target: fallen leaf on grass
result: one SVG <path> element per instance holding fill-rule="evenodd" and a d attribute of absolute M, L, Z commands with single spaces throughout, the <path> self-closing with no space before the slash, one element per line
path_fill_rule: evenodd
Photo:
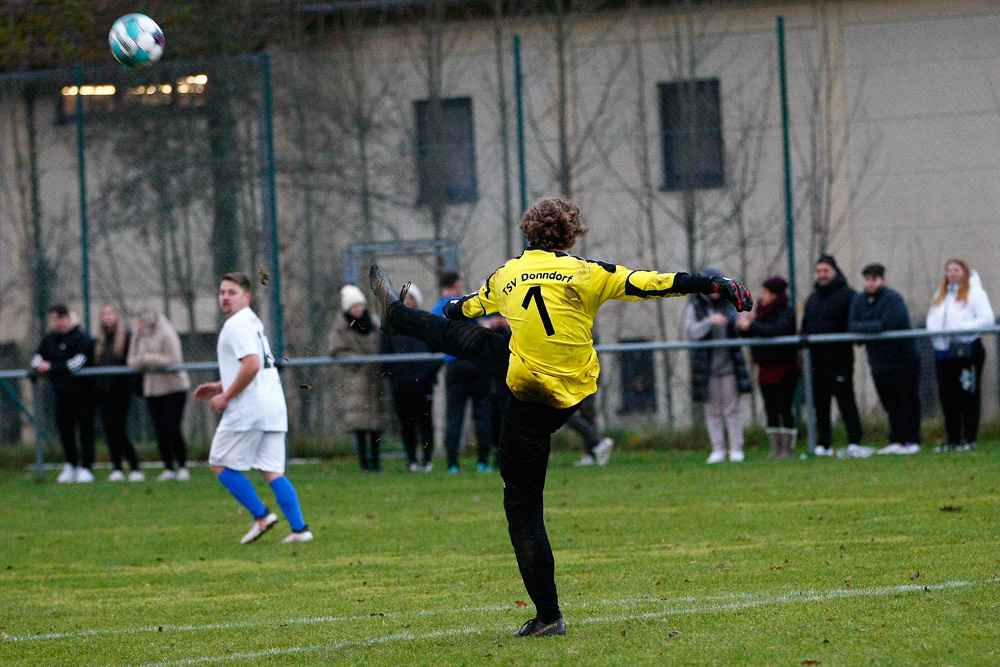
<path fill-rule="evenodd" d="M 915 571 L 914 574 L 909 577 L 911 580 L 915 580 L 916 579 L 920 576 L 920 572 L 919 571 Z"/>
<path fill-rule="evenodd" d="M 589 573 L 593 571 L 593 568 L 588 568 L 583 571 L 585 573 Z"/>
<path fill-rule="evenodd" d="M 579 651 L 571 648 L 567 650 L 567 654 L 570 655 L 579 655 Z"/>
<path fill-rule="evenodd" d="M 925 592 L 929 592 L 932 590 L 928 587 L 930 586 L 925 586 L 924 589 Z"/>
<path fill-rule="evenodd" d="M 668 635 L 669 638 L 673 638 L 679 636 L 680 632 L 678 631 L 671 631 Z"/>
<path fill-rule="evenodd" d="M 945 512 L 959 512 L 963 510 L 963 506 L 957 506 L 945 505 L 940 508 L 940 511 Z"/>
<path fill-rule="evenodd" d="M 780 566 L 775 565 L 770 568 L 773 571 L 784 569 Z"/>
<path fill-rule="evenodd" d="M 521 600 L 517 600 L 515 603 L 518 608 L 525 608 L 529 605 L 528 604 L 527 602 Z"/>
<path fill-rule="evenodd" d="M 624 637 L 627 636 L 627 630 L 624 629 L 620 631 L 620 635 Z"/>
<path fill-rule="evenodd" d="M 809 660 L 808 658 L 807 660 L 803 660 L 801 664 L 804 665 L 818 665 L 822 664 L 821 661 Z"/>

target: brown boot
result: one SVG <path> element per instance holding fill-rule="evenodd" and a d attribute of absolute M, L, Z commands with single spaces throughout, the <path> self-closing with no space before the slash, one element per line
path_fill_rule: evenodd
<path fill-rule="evenodd" d="M 767 428 L 766 431 L 770 446 L 770 452 L 767 458 L 772 459 L 783 458 L 782 453 L 782 441 L 784 429 L 778 428 Z"/>
<path fill-rule="evenodd" d="M 790 458 L 794 456 L 797 440 L 798 430 L 795 428 L 781 428 L 781 454 L 780 458 Z"/>

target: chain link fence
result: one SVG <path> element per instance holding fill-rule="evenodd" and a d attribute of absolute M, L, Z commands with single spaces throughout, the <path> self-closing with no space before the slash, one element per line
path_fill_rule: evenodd
<path fill-rule="evenodd" d="M 44 330 L 48 305 L 66 301 L 93 334 L 101 303 L 113 302 L 130 314 L 151 306 L 167 316 L 182 335 L 186 362 L 211 362 L 220 318 L 215 296 L 220 273 L 235 269 L 250 272 L 257 283 L 254 307 L 267 324 L 275 350 L 287 359 L 322 357 L 339 308 L 338 289 L 360 264 L 382 261 L 393 276 L 416 281 L 431 302 L 443 267 L 462 269 L 469 291 L 523 246 L 515 225 L 523 203 L 555 192 L 579 201 L 591 231 L 575 252 L 637 268 L 695 271 L 714 264 L 754 286 L 773 273 L 789 274 L 785 233 L 779 73 L 787 69 L 797 283 L 802 304 L 819 249 L 836 252 L 852 284 L 864 262 L 880 261 L 889 267 L 889 282 L 907 297 L 915 321 L 925 312 L 947 257 L 962 256 L 981 272 L 988 292 L 1000 290 L 1000 277 L 991 253 L 1000 169 L 990 146 L 1000 134 L 1000 110 L 986 85 L 1000 55 L 994 44 L 1000 13 L 954 9 L 922 18 L 863 11 L 847 18 L 823 5 L 787 15 L 787 60 L 779 63 L 774 19 L 738 10 L 688 14 L 650 8 L 578 13 L 568 19 L 510 16 L 343 23 L 326 51 L 187 61 L 166 59 L 146 71 L 111 66 L 0 74 L 0 369 L 24 369 Z M 687 359 L 659 345 L 682 337 L 683 306 L 666 303 L 606 305 L 594 329 L 600 343 L 636 341 L 637 347 L 604 354 L 603 420 L 611 428 L 690 426 Z M 293 431 L 317 442 L 343 437 L 325 367 L 289 364 L 284 373 Z M 12 379 L 0 384 L 3 441 L 32 439 L 27 415 L 36 413 L 30 384 Z M 186 430 L 196 440 L 207 441 L 215 418 L 200 405 L 187 410 Z M 996 410 L 995 367 L 986 383 L 988 413 Z M 864 409 L 877 410 L 872 388 L 858 381 Z M 148 423 L 134 426 L 146 438 Z"/>

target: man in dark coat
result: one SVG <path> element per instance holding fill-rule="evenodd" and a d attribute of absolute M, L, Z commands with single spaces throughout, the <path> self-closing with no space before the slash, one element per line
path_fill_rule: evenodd
<path fill-rule="evenodd" d="M 96 408 L 93 384 L 90 378 L 75 375 L 82 367 L 93 365 L 94 340 L 79 326 L 76 316 L 63 304 L 55 304 L 49 310 L 50 331 L 43 338 L 31 362 L 32 368 L 40 375 L 47 375 L 52 380 L 56 398 L 56 420 L 66 459 L 66 463 L 58 478 L 58 483 L 94 482 L 92 471 L 95 450 L 94 427 Z M 80 453 L 77 449 L 77 430 L 79 428 Z"/>
<path fill-rule="evenodd" d="M 888 416 L 890 428 L 889 445 L 879 450 L 878 454 L 914 454 L 920 451 L 919 355 L 914 338 L 866 342 L 868 359 L 879 398 Z M 896 291 L 886 286 L 885 267 L 880 264 L 870 264 L 863 269 L 864 292 L 855 296 L 850 310 L 849 327 L 851 332 L 868 334 L 910 329 L 911 325 L 907 307 L 901 295 Z"/>
<path fill-rule="evenodd" d="M 407 470 L 411 472 L 429 472 L 433 469 L 432 458 L 434 435 L 432 415 L 432 395 L 441 363 L 440 359 L 415 362 L 388 362 L 382 364 L 382 371 L 390 380 L 395 410 L 400 422 L 400 434 L 407 456 Z M 379 354 L 408 354 L 427 353 L 431 351 L 427 343 L 411 336 L 382 334 Z M 416 285 L 411 285 L 403 303 L 409 308 L 421 308 L 422 296 Z M 418 443 L 423 459 L 418 462 Z"/>
<path fill-rule="evenodd" d="M 813 397 L 817 429 L 817 446 L 814 453 L 819 456 L 832 456 L 831 435 L 831 399 L 835 397 L 847 431 L 848 443 L 856 445 L 860 443 L 862 431 L 853 385 L 853 349 L 850 343 L 818 344 L 811 347 L 813 383 Z M 815 266 L 815 288 L 805 305 L 801 331 L 803 335 L 847 332 L 850 308 L 856 293 L 848 286 L 845 278 L 831 255 L 821 255 Z"/>

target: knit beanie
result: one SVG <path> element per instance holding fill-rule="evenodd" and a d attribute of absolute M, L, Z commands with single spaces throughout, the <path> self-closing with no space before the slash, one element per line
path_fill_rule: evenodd
<path fill-rule="evenodd" d="M 347 312 L 351 307 L 357 304 L 366 304 L 366 298 L 360 289 L 354 285 L 346 285 L 340 290 L 341 306 L 342 312 Z"/>
<path fill-rule="evenodd" d="M 763 282 L 762 286 L 775 294 L 781 294 L 787 289 L 788 285 L 787 281 L 779 276 L 772 276 Z"/>
<path fill-rule="evenodd" d="M 421 292 L 417 285 L 411 283 L 407 293 L 413 297 L 415 302 L 415 307 L 419 309 L 422 305 L 423 301 Z"/>
<path fill-rule="evenodd" d="M 838 274 L 842 273 L 833 256 L 829 254 L 822 254 L 817 261 L 816 264 L 823 263 L 827 264 L 833 267 Z"/>

